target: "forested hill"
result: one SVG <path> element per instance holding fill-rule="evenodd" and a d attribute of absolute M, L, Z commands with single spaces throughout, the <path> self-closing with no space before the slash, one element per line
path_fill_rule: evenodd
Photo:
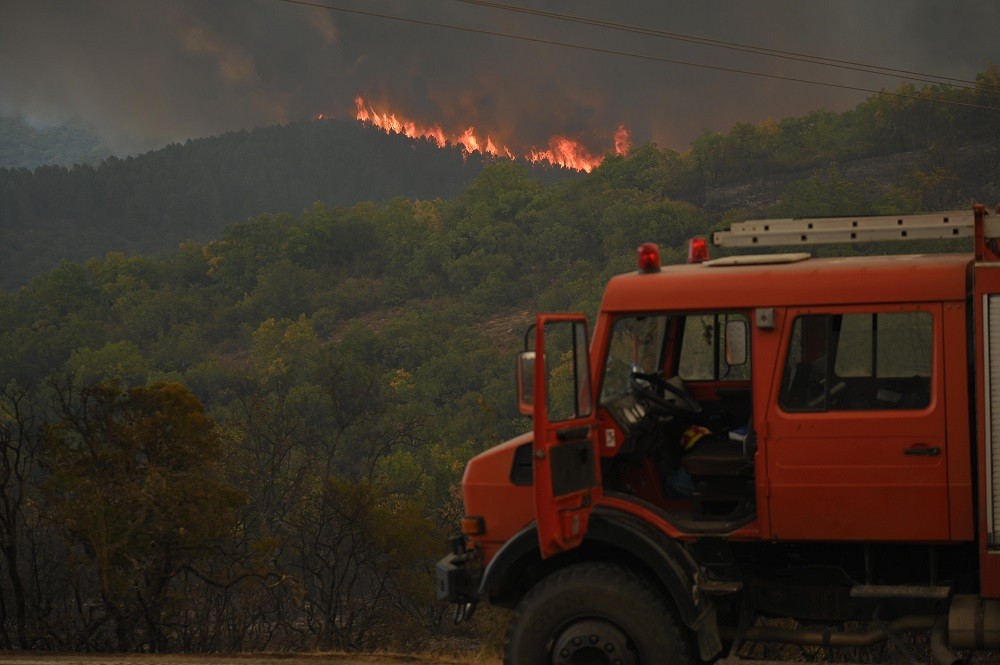
<path fill-rule="evenodd" d="M 113 251 L 139 255 L 170 251 L 186 240 L 206 241 L 220 236 L 225 226 L 267 212 L 300 212 L 319 200 L 330 208 L 399 197 L 427 200 L 457 196 L 482 170 L 485 158 L 382 132 L 349 120 L 326 120 L 238 132 L 173 145 L 131 159 L 109 158 L 97 166 L 46 166 L 35 169 L 0 169 L 0 288 L 13 289 L 64 260 L 80 262 Z M 990 64 L 975 88 L 901 87 L 890 94 L 873 96 L 845 114 L 819 110 L 804 116 L 735 125 L 726 133 L 704 131 L 684 153 L 648 146 L 635 149 L 623 168 L 620 158 L 605 164 L 602 176 L 620 185 L 691 203 L 717 219 L 731 209 L 736 214 L 791 214 L 787 200 L 815 198 L 799 214 L 856 213 L 879 207 L 899 212 L 967 205 L 969 200 L 989 201 L 1000 198 L 1000 114 L 997 110 L 1000 68 Z M 529 167 L 533 176 L 546 183 L 579 175 L 556 167 Z M 823 206 L 817 198 L 838 198 L 839 203 Z"/>
<path fill-rule="evenodd" d="M 23 285 L 33 276 L 66 260 L 78 262 L 113 251 L 145 255 L 175 249 L 179 243 L 190 239 L 202 241 L 219 237 L 226 224 L 266 212 L 301 211 L 319 200 L 330 206 L 353 204 L 363 200 L 380 201 L 398 197 L 429 199 L 454 196 L 472 181 L 484 166 L 484 157 L 384 133 L 351 120 L 323 120 L 237 132 L 173 145 L 135 157 L 105 159 L 100 165 L 44 166 L 33 169 L 0 169 L 0 264 L 4 265 L 0 287 L 9 289 Z M 543 180 L 577 175 L 564 169 L 537 167 L 532 170 Z"/>

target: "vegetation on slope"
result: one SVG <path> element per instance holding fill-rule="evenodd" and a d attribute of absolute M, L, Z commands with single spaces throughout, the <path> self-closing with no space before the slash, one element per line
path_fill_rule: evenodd
<path fill-rule="evenodd" d="M 181 241 L 216 239 L 227 224 L 268 212 L 299 211 L 319 200 L 332 205 L 351 205 L 364 200 L 383 201 L 394 197 L 427 198 L 455 196 L 477 176 L 487 158 L 462 153 L 458 148 L 441 149 L 429 141 L 416 141 L 346 120 L 325 120 L 228 133 L 221 136 L 176 144 L 132 158 L 109 157 L 99 165 L 43 166 L 33 169 L 0 169 L 0 229 L 10 241 L 0 246 L 0 259 L 6 267 L 0 285 L 7 288 L 19 287 L 41 271 L 57 266 L 61 260 L 81 261 L 113 251 L 148 254 L 174 250 Z M 574 173 L 564 169 L 538 167 L 541 177 L 562 178 Z"/>
<path fill-rule="evenodd" d="M 113 251 L 144 254 L 172 251 L 185 240 L 204 242 L 218 237 L 227 224 L 269 212 L 300 211 L 320 200 L 330 207 L 366 201 L 384 202 L 398 196 L 413 199 L 447 198 L 459 194 L 490 160 L 452 148 L 443 151 L 433 143 L 384 133 L 349 120 L 327 120 L 238 132 L 188 142 L 127 159 L 109 158 L 99 165 L 0 169 L 0 230 L 7 242 L 0 244 L 0 288 L 16 288 L 63 260 L 81 261 Z M 606 162 L 603 171 L 620 188 L 632 187 L 688 202 L 718 215 L 731 207 L 768 205 L 792 182 L 822 172 L 836 162 L 847 179 L 865 181 L 873 162 L 880 162 L 874 186 L 885 190 L 906 178 L 915 179 L 928 200 L 900 202 L 906 206 L 935 207 L 965 198 L 1000 198 L 1000 186 L 994 176 L 1000 163 L 1000 122 L 997 115 L 1000 68 L 990 64 L 975 89 L 902 86 L 889 94 L 874 96 L 846 113 L 815 111 L 805 116 L 736 125 L 727 133 L 706 131 L 682 154 L 666 149 L 643 152 L 646 161 L 617 176 Z M 530 167 L 542 182 L 552 182 L 577 175 L 561 168 Z"/>

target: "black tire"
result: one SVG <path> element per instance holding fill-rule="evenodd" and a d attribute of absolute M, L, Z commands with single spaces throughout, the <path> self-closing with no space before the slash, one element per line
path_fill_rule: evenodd
<path fill-rule="evenodd" d="M 544 578 L 520 602 L 509 625 L 504 646 L 504 665 L 690 665 L 692 661 L 690 637 L 679 628 L 674 613 L 657 589 L 645 579 L 628 568 L 608 563 L 590 562 L 569 566 Z"/>

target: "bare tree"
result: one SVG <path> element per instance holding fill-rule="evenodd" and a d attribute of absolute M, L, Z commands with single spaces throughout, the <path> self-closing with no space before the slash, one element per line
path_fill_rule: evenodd
<path fill-rule="evenodd" d="M 28 390 L 11 383 L 0 392 L 0 552 L 3 556 L 11 592 L 0 594 L 0 638 L 6 648 L 28 649 L 31 645 L 27 635 L 28 613 L 27 592 L 20 554 L 22 549 L 22 536 L 26 526 L 24 511 L 28 500 L 28 481 L 35 468 L 38 445 L 33 407 Z M 8 629 L 13 619 L 13 639 Z"/>

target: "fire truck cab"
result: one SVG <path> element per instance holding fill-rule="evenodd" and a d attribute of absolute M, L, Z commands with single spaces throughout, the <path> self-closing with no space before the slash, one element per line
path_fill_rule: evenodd
<path fill-rule="evenodd" d="M 925 633 L 936 662 L 956 663 L 955 649 L 990 649 L 1000 645 L 1000 544 L 995 543 L 1000 473 L 1000 268 L 994 239 L 1000 236 L 982 205 L 970 213 L 892 217 L 753 221 L 714 235 L 715 245 L 750 247 L 890 239 L 974 237 L 974 253 L 817 259 L 804 252 L 735 255 L 709 261 L 704 244 L 694 243 L 687 265 L 661 266 L 655 245 L 640 247 L 637 270 L 608 282 L 591 337 L 584 315 L 538 315 L 517 362 L 519 409 L 533 418 L 532 431 L 472 458 L 462 479 L 466 514 L 451 553 L 437 564 L 438 597 L 457 603 L 459 619 L 483 601 L 514 609 L 505 647 L 505 663 L 532 664 L 740 662 L 745 644 L 778 643 L 809 647 L 868 649 L 891 643 L 904 659 L 920 660 L 902 633 Z M 760 617 L 787 617 L 794 627 L 761 625 Z"/>

